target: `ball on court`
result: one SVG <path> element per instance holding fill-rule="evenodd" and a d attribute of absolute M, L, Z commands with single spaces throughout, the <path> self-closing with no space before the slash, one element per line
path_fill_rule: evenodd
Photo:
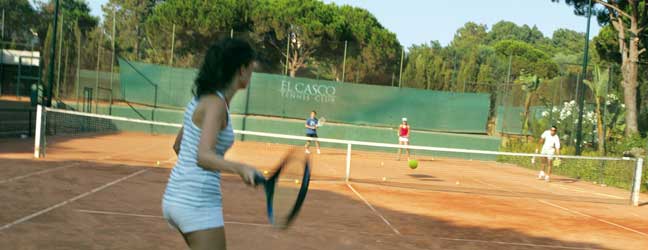
<path fill-rule="evenodd" d="M 380 163 L 381 167 L 384 166 L 384 162 L 382 162 Z"/>
<path fill-rule="evenodd" d="M 456 185 L 459 185 L 461 183 L 458 181 L 456 181 Z"/>
<path fill-rule="evenodd" d="M 299 184 L 301 182 L 297 179 L 294 180 L 295 184 Z"/>
<path fill-rule="evenodd" d="M 386 177 L 382 177 L 382 181 L 386 181 L 388 179 Z"/>
<path fill-rule="evenodd" d="M 160 165 L 160 161 L 156 161 L 156 166 L 159 166 Z"/>
<path fill-rule="evenodd" d="M 409 159 L 408 164 L 411 169 L 416 169 L 418 166 L 418 161 L 416 160 L 410 160 Z"/>

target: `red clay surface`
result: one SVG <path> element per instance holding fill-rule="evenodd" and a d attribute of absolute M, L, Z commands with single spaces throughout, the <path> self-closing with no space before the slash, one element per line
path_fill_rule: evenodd
<path fill-rule="evenodd" d="M 535 171 L 500 163 L 449 159 L 420 158 L 420 167 L 414 170 L 408 168 L 405 161 L 397 162 L 394 154 L 353 151 L 350 185 L 344 183 L 346 151 L 324 148 L 321 155 L 313 155 L 313 183 L 298 221 L 289 230 L 281 231 L 267 225 L 262 191 L 245 186 L 237 176 L 223 175 L 224 212 L 229 249 L 340 249 L 645 249 L 648 244 L 648 206 L 633 207 L 628 205 L 629 191 L 595 185 L 557 176 L 549 183 L 535 180 Z M 33 159 L 33 140 L 0 139 L 0 225 L 0 249 L 186 249 L 180 234 L 169 228 L 161 216 L 160 203 L 170 169 L 176 160 L 171 148 L 172 136 L 155 136 L 130 133 L 126 134 L 49 138 L 46 159 Z M 263 169 L 273 166 L 291 146 L 246 141 L 237 142 L 226 158 L 243 161 Z"/>

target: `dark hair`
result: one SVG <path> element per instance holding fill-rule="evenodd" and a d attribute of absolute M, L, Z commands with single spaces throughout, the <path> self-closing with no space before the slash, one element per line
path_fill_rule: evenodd
<path fill-rule="evenodd" d="M 195 96 L 199 97 L 206 94 L 212 94 L 220 90 L 228 88 L 237 71 L 243 66 L 247 66 L 254 61 L 256 57 L 256 53 L 252 47 L 248 42 L 238 39 L 226 38 L 215 43 L 208 48 L 204 60 L 194 84 L 194 88 L 193 92 Z"/>
<path fill-rule="evenodd" d="M 550 127 L 557 130 L 557 127 L 554 125 L 552 126 Z"/>
<path fill-rule="evenodd" d="M 314 110 L 312 111 L 310 112 L 316 114 L 318 113 Z"/>

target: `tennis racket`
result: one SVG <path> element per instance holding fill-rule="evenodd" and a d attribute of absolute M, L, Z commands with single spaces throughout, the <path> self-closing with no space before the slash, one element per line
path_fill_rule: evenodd
<path fill-rule="evenodd" d="M 310 180 L 310 165 L 308 156 L 301 151 L 293 150 L 286 155 L 267 179 L 258 172 L 255 176 L 255 183 L 258 185 L 263 185 L 265 191 L 267 204 L 267 212 L 270 224 L 281 229 L 286 229 L 295 220 L 304 201 L 307 193 Z"/>
<path fill-rule="evenodd" d="M 325 125 L 326 121 L 326 118 L 324 117 L 320 117 L 318 120 L 317 127 L 321 127 Z"/>
<path fill-rule="evenodd" d="M 536 156 L 532 156 L 531 160 L 531 164 L 535 164 L 536 162 Z M 538 150 L 535 150 L 535 154 L 538 154 Z"/>

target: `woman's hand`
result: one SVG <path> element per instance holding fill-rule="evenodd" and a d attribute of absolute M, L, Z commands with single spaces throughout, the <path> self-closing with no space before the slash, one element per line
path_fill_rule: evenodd
<path fill-rule="evenodd" d="M 245 165 L 242 164 L 239 168 L 238 173 L 244 182 L 248 185 L 254 186 L 258 184 L 259 183 L 255 183 L 255 177 L 258 173 L 258 172 L 255 168 Z"/>

